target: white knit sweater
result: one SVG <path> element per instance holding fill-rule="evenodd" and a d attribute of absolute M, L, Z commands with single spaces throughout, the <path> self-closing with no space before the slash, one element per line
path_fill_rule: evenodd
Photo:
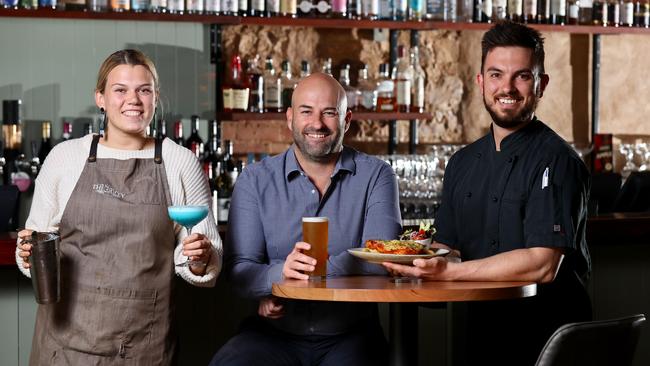
<path fill-rule="evenodd" d="M 90 150 L 92 134 L 81 138 L 70 140 L 56 145 L 47 157 L 37 178 L 30 213 L 24 228 L 40 231 L 57 231 L 65 208 L 75 186 L 80 177 Z M 171 199 L 173 205 L 208 205 L 211 209 L 212 201 L 207 180 L 196 157 L 187 149 L 178 145 L 169 139 L 163 141 L 162 153 Z M 207 287 L 214 286 L 222 265 L 222 243 L 212 214 L 205 219 L 194 227 L 193 232 L 203 233 L 211 240 L 214 250 L 207 267 L 206 274 L 202 276 L 196 276 L 186 267 L 176 266 L 176 273 L 188 282 L 198 286 Z M 111 148 L 98 144 L 97 158 L 110 158 L 124 160 L 135 158 L 154 158 L 154 148 L 142 150 L 121 150 Z M 182 255 L 182 241 L 187 232 L 178 224 L 174 224 L 177 242 L 174 254 L 175 263 L 185 262 L 186 257 Z M 16 249 L 16 261 L 20 269 L 26 276 L 30 276 L 29 270 L 23 269 L 23 262 Z"/>

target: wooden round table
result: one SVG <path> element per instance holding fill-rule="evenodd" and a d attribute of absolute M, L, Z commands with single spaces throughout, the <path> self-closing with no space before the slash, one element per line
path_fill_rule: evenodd
<path fill-rule="evenodd" d="M 390 365 L 417 365 L 417 306 L 407 306 L 413 303 L 501 300 L 530 297 L 536 295 L 537 287 L 534 282 L 472 282 L 450 281 L 420 281 L 392 282 L 390 277 L 378 276 L 344 276 L 328 278 L 322 281 L 286 280 L 272 285 L 272 294 L 283 298 L 307 300 L 356 302 L 389 302 L 390 322 L 389 338 L 390 344 Z"/>

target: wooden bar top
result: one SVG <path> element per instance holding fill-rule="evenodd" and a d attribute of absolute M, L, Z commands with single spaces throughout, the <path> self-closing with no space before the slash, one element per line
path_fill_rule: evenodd
<path fill-rule="evenodd" d="M 322 281 L 285 280 L 272 286 L 272 292 L 275 296 L 293 299 L 331 301 L 366 302 L 442 302 L 499 300 L 529 297 L 537 294 L 536 284 L 532 282 L 480 282 L 458 281 L 423 281 L 399 283 L 392 282 L 389 276 L 344 276 L 328 278 Z"/>

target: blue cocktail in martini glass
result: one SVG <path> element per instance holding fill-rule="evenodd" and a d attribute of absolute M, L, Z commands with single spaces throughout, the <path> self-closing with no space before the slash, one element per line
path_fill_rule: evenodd
<path fill-rule="evenodd" d="M 178 205 L 168 207 L 168 214 L 171 219 L 186 228 L 188 237 L 191 234 L 191 229 L 197 224 L 207 217 L 209 210 L 207 205 Z M 187 261 L 183 263 L 177 264 L 177 266 L 201 265 L 205 265 L 205 263 L 198 261 L 190 261 L 189 256 Z"/>

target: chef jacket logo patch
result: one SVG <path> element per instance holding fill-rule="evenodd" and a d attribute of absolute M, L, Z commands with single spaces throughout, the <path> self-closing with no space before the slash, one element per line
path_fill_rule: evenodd
<path fill-rule="evenodd" d="M 107 184 L 93 184 L 92 188 L 95 192 L 99 194 L 111 196 L 119 199 L 123 199 L 126 195 L 123 193 L 119 192 L 109 185 Z"/>
<path fill-rule="evenodd" d="M 557 225 L 553 225 L 553 231 L 556 232 L 561 232 L 561 226 L 556 224 Z"/>

